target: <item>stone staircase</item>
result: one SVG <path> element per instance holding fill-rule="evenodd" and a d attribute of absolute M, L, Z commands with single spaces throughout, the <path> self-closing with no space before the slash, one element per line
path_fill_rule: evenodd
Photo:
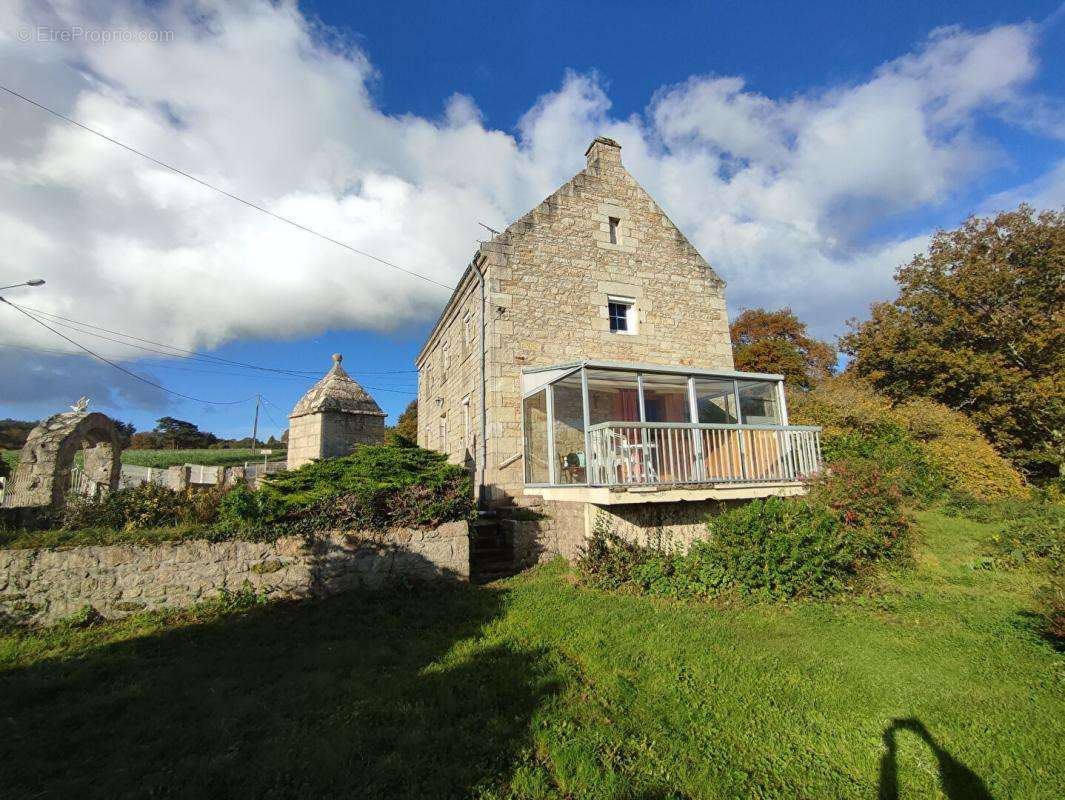
<path fill-rule="evenodd" d="M 482 584 L 513 575 L 521 570 L 515 565 L 513 547 L 505 535 L 500 524 L 500 518 L 492 511 L 480 512 L 478 520 L 474 524 L 470 552 L 470 575 L 471 583 Z"/>

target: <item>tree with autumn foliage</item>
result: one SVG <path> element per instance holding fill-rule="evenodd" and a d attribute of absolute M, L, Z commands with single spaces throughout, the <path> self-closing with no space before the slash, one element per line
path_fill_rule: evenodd
<path fill-rule="evenodd" d="M 813 338 L 808 334 L 807 327 L 788 307 L 775 311 L 758 308 L 745 310 L 731 323 L 730 332 L 736 369 L 745 371 L 783 374 L 788 384 L 796 387 L 809 388 L 833 373 L 837 358 L 836 348 L 826 342 Z"/>
<path fill-rule="evenodd" d="M 417 399 L 411 401 L 397 419 L 396 425 L 392 428 L 391 432 L 413 442 L 417 441 L 418 428 L 417 411 Z"/>
<path fill-rule="evenodd" d="M 899 297 L 893 302 L 874 304 L 870 320 L 860 323 L 851 320 L 851 332 L 841 339 L 842 349 L 853 357 L 848 368 L 897 401 L 921 395 L 966 413 L 997 448 L 1033 475 L 1051 476 L 1060 472 L 1065 438 L 1065 211 L 1036 212 L 1024 204 L 1017 209 L 984 219 L 970 217 L 957 231 L 937 231 L 926 254 L 919 255 L 898 270 Z"/>

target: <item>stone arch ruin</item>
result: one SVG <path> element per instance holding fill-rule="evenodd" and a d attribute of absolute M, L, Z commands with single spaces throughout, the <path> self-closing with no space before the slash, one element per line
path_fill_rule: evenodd
<path fill-rule="evenodd" d="M 114 422 L 104 414 L 96 412 L 72 411 L 54 415 L 41 423 L 30 432 L 5 496 L 4 507 L 62 506 L 71 485 L 71 475 L 76 454 L 81 450 L 85 453 L 82 474 L 88 483 L 112 492 L 118 488 L 121 470 L 120 457 L 121 446 Z"/>

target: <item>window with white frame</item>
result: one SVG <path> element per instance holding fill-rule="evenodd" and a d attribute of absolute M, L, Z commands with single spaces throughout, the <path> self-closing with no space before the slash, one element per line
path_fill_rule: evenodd
<path fill-rule="evenodd" d="M 448 452 L 448 430 L 447 415 L 446 412 L 440 416 L 439 423 L 439 435 L 440 439 L 439 444 L 439 450 L 443 452 Z"/>
<path fill-rule="evenodd" d="M 636 317 L 635 298 L 608 296 L 607 310 L 609 319 L 610 331 L 614 333 L 631 334 L 636 333 Z"/>

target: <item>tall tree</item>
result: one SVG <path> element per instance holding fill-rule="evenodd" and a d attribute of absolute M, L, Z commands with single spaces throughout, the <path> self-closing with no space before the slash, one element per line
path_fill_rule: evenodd
<path fill-rule="evenodd" d="M 968 414 L 999 449 L 1033 474 L 1052 475 L 1062 467 L 1065 430 L 1065 211 L 1045 211 L 1037 215 L 1031 207 L 1026 205 L 985 220 L 971 217 L 957 230 L 936 232 L 927 254 L 919 255 L 898 270 L 899 297 L 893 302 L 873 305 L 871 319 L 862 323 L 851 321 L 852 332 L 841 339 L 842 348 L 853 357 L 848 369 L 864 377 L 893 398 L 902 399 L 915 395 L 929 397 Z"/>
<path fill-rule="evenodd" d="M 115 425 L 119 440 L 120 446 L 124 449 L 129 448 L 132 442 L 132 437 L 136 431 L 134 423 L 122 422 L 116 420 Z"/>
<path fill-rule="evenodd" d="M 0 449 L 19 450 L 24 446 L 29 434 L 38 423 L 34 421 L 30 421 L 11 419 L 1 419 L 0 424 Z"/>
<path fill-rule="evenodd" d="M 171 449 L 184 448 L 195 448 L 206 447 L 218 441 L 217 437 L 213 434 L 200 431 L 197 425 L 190 422 L 167 416 L 157 420 L 157 424 L 153 432 L 159 436 L 164 446 Z"/>
<path fill-rule="evenodd" d="M 805 324 L 788 307 L 775 311 L 758 308 L 745 310 L 735 319 L 730 328 L 735 366 L 739 370 L 783 374 L 789 385 L 808 388 L 834 373 L 837 356 L 835 348 L 828 343 L 811 337 Z"/>
<path fill-rule="evenodd" d="M 411 401 L 397 419 L 396 425 L 392 430 L 393 433 L 401 436 L 413 442 L 417 441 L 418 424 L 417 417 L 417 399 Z"/>

